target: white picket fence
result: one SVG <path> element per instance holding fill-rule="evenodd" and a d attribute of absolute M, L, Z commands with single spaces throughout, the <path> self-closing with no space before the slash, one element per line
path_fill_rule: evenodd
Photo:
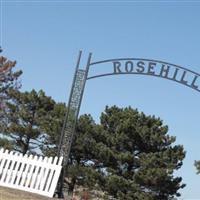
<path fill-rule="evenodd" d="M 30 192 L 35 193 L 46 196 L 51 197 L 53 196 L 58 180 L 61 171 L 61 167 L 63 158 L 58 159 L 58 157 L 53 158 L 51 157 L 41 157 L 29 155 L 22 155 L 22 154 L 2 149 L 0 151 L 0 186 L 3 186 Z"/>

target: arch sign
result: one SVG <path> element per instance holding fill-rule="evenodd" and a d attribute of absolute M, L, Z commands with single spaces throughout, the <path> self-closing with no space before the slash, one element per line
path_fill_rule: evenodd
<path fill-rule="evenodd" d="M 145 75 L 158 77 L 163 78 L 180 83 L 197 91 L 200 92 L 200 74 L 197 73 L 193 71 L 180 66 L 165 62 L 161 61 L 148 59 L 138 58 L 120 58 L 118 59 L 113 59 L 96 62 L 90 63 L 90 66 L 105 63 L 112 66 L 112 71 L 109 72 L 111 73 L 105 73 L 87 77 L 87 79 L 91 79 L 100 77 L 104 76 L 115 75 L 129 74 L 138 75 Z"/>
<path fill-rule="evenodd" d="M 179 83 L 192 89 L 200 93 L 200 74 L 184 67 L 173 64 L 166 62 L 156 60 L 139 58 L 125 58 L 111 59 L 94 62 L 91 61 L 92 54 L 90 53 L 88 57 L 87 62 L 85 69 L 80 69 L 80 62 L 82 53 L 80 50 L 79 54 L 73 81 L 70 95 L 68 103 L 68 109 L 66 113 L 61 135 L 60 140 L 58 151 L 58 156 L 63 156 L 63 166 L 67 165 L 71 148 L 72 143 L 75 132 L 76 124 L 81 104 L 83 94 L 86 82 L 88 80 L 101 77 L 113 75 L 123 75 L 127 74 L 138 75 L 145 75 L 158 77 L 170 80 Z M 59 187 L 59 195 L 62 196 L 63 192 L 64 170 L 62 170 L 61 178 L 58 185 Z M 105 68 L 102 68 L 103 65 L 107 67 Z M 105 69 L 106 70 L 102 72 L 102 69 Z"/>

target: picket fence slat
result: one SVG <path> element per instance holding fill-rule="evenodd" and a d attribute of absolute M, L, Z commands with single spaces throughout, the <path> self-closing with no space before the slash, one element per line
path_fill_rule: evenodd
<path fill-rule="evenodd" d="M 37 180 L 37 176 L 33 176 L 33 179 L 31 183 L 31 188 L 35 188 L 35 187 Z M 38 174 L 40 166 L 38 165 L 37 165 L 35 170 L 35 174 Z M 40 156 L 38 160 L 40 162 L 42 162 L 42 157 Z"/>
<path fill-rule="evenodd" d="M 20 163 L 21 162 L 16 162 L 16 165 L 14 170 L 13 171 L 13 175 L 12 175 L 10 184 L 14 184 L 15 179 L 16 181 L 16 175 L 17 177 L 18 170 Z M 22 156 L 22 154 L 18 154 L 18 159 L 21 160 Z"/>
<path fill-rule="evenodd" d="M 33 171 L 35 167 L 35 165 L 31 165 L 30 168 L 30 170 L 27 175 L 27 179 L 26 182 L 25 187 L 28 187 L 30 183 L 32 175 L 33 175 Z M 37 158 L 39 157 L 35 156 L 34 156 L 33 160 L 37 162 Z"/>
<path fill-rule="evenodd" d="M 21 166 L 20 167 L 19 174 L 16 175 L 18 175 L 17 178 L 15 185 L 18 185 L 16 186 L 20 187 L 20 179 L 22 179 L 23 171 L 25 163 L 26 162 L 24 162 L 20 163 Z M 25 158 L 27 159 L 28 157 L 27 153 L 24 157 Z M 22 160 L 21 159 L 21 161 L 22 161 Z"/>
<path fill-rule="evenodd" d="M 49 178 L 46 185 L 45 191 L 47 192 L 49 190 L 50 184 L 51 184 L 54 173 L 54 169 L 53 171 L 52 169 L 49 175 Z M 56 164 L 58 159 L 59 158 L 55 157 L 53 163 L 54 164 Z"/>
<path fill-rule="evenodd" d="M 26 153 L 23 157 L 22 153 L 10 152 L 8 150 L 0 149 L 0 186 L 5 186 L 11 188 L 17 189 L 34 193 L 50 197 L 53 197 L 60 173 L 61 171 L 63 158 L 61 156 L 60 158 L 56 157 L 55 158 L 51 157 L 34 156 L 32 155 L 28 156 Z"/>
<path fill-rule="evenodd" d="M 15 161 L 11 161 L 10 170 L 8 170 L 7 176 L 5 182 L 8 183 L 9 183 L 10 179 L 12 175 L 13 168 L 15 163 Z M 14 153 L 13 154 L 14 156 Z"/>

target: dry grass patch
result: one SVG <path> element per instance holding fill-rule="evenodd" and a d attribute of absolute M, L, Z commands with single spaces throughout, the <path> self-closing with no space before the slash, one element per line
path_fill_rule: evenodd
<path fill-rule="evenodd" d="M 53 198 L 49 198 L 38 195 L 32 193 L 20 191 L 21 190 L 16 190 L 4 187 L 0 187 L 0 200 L 53 200 Z"/>

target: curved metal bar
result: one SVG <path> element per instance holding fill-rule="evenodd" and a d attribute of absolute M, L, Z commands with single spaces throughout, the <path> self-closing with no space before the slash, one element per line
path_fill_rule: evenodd
<path fill-rule="evenodd" d="M 141 73 L 135 72 L 130 73 L 124 72 L 122 73 L 110 73 L 98 75 L 89 77 L 86 79 L 88 80 L 101 77 L 115 75 L 128 75 L 126 74 L 132 75 L 130 74 L 139 75 L 146 75 L 158 77 L 165 79 L 167 79 L 173 81 L 174 81 L 181 84 L 182 85 L 186 86 L 199 92 L 200 92 L 200 89 L 196 89 L 189 85 L 181 83 L 180 81 L 167 77 L 160 76 L 155 74 L 154 75 L 152 74 Z"/>
<path fill-rule="evenodd" d="M 185 70 L 194 74 L 200 76 L 200 74 L 184 67 L 182 67 L 178 65 L 173 64 L 166 62 L 152 59 L 136 58 L 119 58 L 117 59 L 110 59 L 94 62 L 90 63 L 90 67 L 92 65 L 102 64 L 103 63 L 117 61 L 136 60 L 136 61 L 139 60 L 149 62 L 155 62 L 168 65 L 172 66 Z"/>

